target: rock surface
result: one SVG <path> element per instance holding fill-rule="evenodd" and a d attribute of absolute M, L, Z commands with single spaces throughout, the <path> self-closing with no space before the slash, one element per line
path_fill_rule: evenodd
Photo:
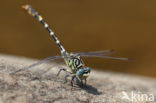
<path fill-rule="evenodd" d="M 9 74 L 18 69 L 29 65 L 36 62 L 36 60 L 19 57 L 4 55 L 0 54 L 0 103 L 134 103 L 148 103 L 152 101 L 151 103 L 156 103 L 156 79 L 138 76 L 118 73 L 108 72 L 104 72 L 96 71 L 92 70 L 90 77 L 88 79 L 87 86 L 83 88 L 76 84 L 73 88 L 70 86 L 70 82 L 64 83 L 64 77 L 65 73 L 62 73 L 58 78 L 56 75 L 57 71 L 64 65 L 54 63 L 50 64 L 46 64 L 39 67 L 38 66 L 30 69 L 30 70 L 20 72 L 16 74 Z M 52 66 L 49 69 L 48 65 Z"/>

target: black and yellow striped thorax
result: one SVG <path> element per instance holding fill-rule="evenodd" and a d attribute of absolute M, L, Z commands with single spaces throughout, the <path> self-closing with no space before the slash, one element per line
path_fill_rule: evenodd
<path fill-rule="evenodd" d="M 65 57 L 65 61 L 68 66 L 70 67 L 73 72 L 76 72 L 79 68 L 84 67 L 84 63 L 80 56 L 77 54 L 75 54 L 71 53 L 66 56 L 68 57 Z"/>

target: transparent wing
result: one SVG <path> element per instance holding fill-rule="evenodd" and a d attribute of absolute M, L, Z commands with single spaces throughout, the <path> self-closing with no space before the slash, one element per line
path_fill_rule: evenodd
<path fill-rule="evenodd" d="M 53 57 L 49 57 L 42 60 L 27 67 L 22 68 L 14 72 L 15 73 L 19 72 L 23 70 L 29 69 L 38 65 L 48 62 L 53 60 L 62 58 L 62 56 L 51 56 Z"/>
<path fill-rule="evenodd" d="M 120 60 L 129 61 L 131 59 L 127 58 L 117 57 L 105 56 L 99 55 L 101 56 L 97 55 L 93 55 L 87 54 L 89 55 L 85 54 L 80 56 L 85 57 L 96 57 L 100 58 L 113 59 Z"/>
<path fill-rule="evenodd" d="M 100 51 L 86 52 L 79 52 L 78 54 L 83 57 L 96 57 L 100 58 L 113 59 L 120 60 L 129 61 L 129 59 L 128 58 L 116 57 L 107 56 L 116 52 L 113 50 L 106 50 L 104 51 Z"/>
<path fill-rule="evenodd" d="M 79 54 L 80 56 L 83 55 L 81 56 L 86 55 L 95 55 L 100 56 L 109 55 L 115 53 L 115 51 L 113 50 L 106 50 L 102 51 L 98 51 L 86 52 L 80 52 L 76 53 Z"/>

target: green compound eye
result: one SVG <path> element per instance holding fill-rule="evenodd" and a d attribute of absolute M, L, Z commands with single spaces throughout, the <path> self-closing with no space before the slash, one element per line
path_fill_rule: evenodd
<path fill-rule="evenodd" d="M 80 69 L 77 71 L 77 75 L 80 77 L 83 76 L 84 72 L 84 69 Z"/>
<path fill-rule="evenodd" d="M 86 67 L 87 74 L 88 73 L 90 73 L 91 69 L 90 71 L 90 67 Z"/>

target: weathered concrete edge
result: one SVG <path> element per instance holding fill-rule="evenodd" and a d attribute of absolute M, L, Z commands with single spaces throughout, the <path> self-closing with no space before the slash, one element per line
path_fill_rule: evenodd
<path fill-rule="evenodd" d="M 150 85 L 154 83 L 155 86 L 156 80 L 155 78 L 140 76 L 138 75 L 126 74 L 115 72 L 104 71 L 92 70 L 91 76 L 94 78 L 101 78 L 99 79 L 108 77 L 115 78 L 117 80 L 125 82 L 126 81 L 129 79 L 131 81 L 128 83 L 135 83 L 135 85 L 137 80 L 138 82 L 143 84 L 144 85 L 148 85 L 148 84 Z M 14 66 L 21 68 L 22 67 L 28 66 L 38 61 L 40 61 L 36 59 L 32 59 L 20 56 L 21 57 L 17 56 L 2 54 L 0 54 L 0 66 L 4 64 L 3 63 Z M 135 79 L 135 82 L 132 81 Z"/>

